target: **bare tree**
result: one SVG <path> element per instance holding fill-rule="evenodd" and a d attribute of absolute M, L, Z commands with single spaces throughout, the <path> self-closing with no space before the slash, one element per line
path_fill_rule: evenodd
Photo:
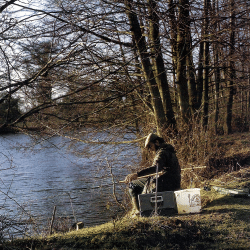
<path fill-rule="evenodd" d="M 232 79 L 237 78 L 240 71 L 239 63 L 244 50 L 240 44 L 241 34 L 247 25 L 242 22 L 248 18 L 248 5 L 243 3 L 231 7 L 237 20 L 234 25 L 234 36 L 238 35 L 239 39 L 228 39 L 226 27 L 231 15 L 226 3 L 218 0 L 217 14 L 212 15 L 210 1 L 205 1 L 202 7 L 195 1 L 132 1 L 79 1 L 53 1 L 48 5 L 38 7 L 34 4 L 25 5 L 18 1 L 8 1 L 1 9 L 3 15 L 1 32 L 2 38 L 2 58 L 1 91 L 8 91 L 0 100 L 2 102 L 15 95 L 19 95 L 26 104 L 22 114 L 15 120 L 1 125 L 12 127 L 28 119 L 35 125 L 38 113 L 49 117 L 50 125 L 58 128 L 74 126 L 90 126 L 99 122 L 100 125 L 115 123 L 119 126 L 127 126 L 126 124 L 136 124 L 137 130 L 149 120 L 153 121 L 148 129 L 156 127 L 159 133 L 167 127 L 171 126 L 177 131 L 181 120 L 188 122 L 190 114 L 194 114 L 202 108 L 204 126 L 209 127 L 215 126 L 209 120 L 210 115 L 216 110 L 216 125 L 221 120 L 225 112 L 224 105 L 226 94 L 222 99 L 218 99 L 219 91 L 226 93 L 227 88 L 220 73 L 226 58 L 233 58 L 231 65 L 235 72 L 229 73 L 226 65 L 225 74 L 234 86 Z M 13 14 L 21 13 L 25 10 L 25 17 L 18 15 L 14 18 Z M 45 52 L 40 44 L 49 44 Z M 40 98 L 34 98 L 40 87 Z M 228 101 L 228 108 L 234 101 L 231 97 Z M 235 48 L 241 51 L 236 58 Z M 216 86 L 214 89 L 212 79 L 216 79 Z M 213 107 L 214 97 L 217 104 Z M 213 29 L 213 35 L 210 27 L 218 27 Z M 135 119 L 138 115 L 142 119 Z M 15 10 L 10 8 L 15 5 Z"/>

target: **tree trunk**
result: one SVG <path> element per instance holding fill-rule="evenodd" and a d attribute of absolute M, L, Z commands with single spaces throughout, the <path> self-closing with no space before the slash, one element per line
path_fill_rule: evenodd
<path fill-rule="evenodd" d="M 219 58 L 219 47 L 218 49 L 219 44 L 214 40 L 213 46 L 214 64 L 214 71 L 215 91 L 214 95 L 215 101 L 215 111 L 214 126 L 214 130 L 217 135 L 219 133 L 218 129 L 219 111 L 219 89 L 220 77 Z M 216 14 L 218 11 L 218 2 L 215 0 L 213 0 L 213 16 L 215 19 Z M 214 25 L 214 29 L 217 33 L 219 30 L 219 24 L 217 20 Z"/>
<path fill-rule="evenodd" d="M 186 70 L 187 42 L 186 25 L 185 20 L 186 22 L 186 10 L 188 7 L 186 3 L 186 0 L 180 0 L 178 5 L 179 9 L 179 14 L 177 32 L 177 52 L 176 50 L 177 58 L 177 63 L 176 82 L 178 95 L 178 99 L 180 110 L 181 116 L 184 122 L 187 122 L 190 113 L 189 104 L 189 99 L 187 83 Z"/>
<path fill-rule="evenodd" d="M 127 10 L 127 15 L 129 20 L 130 26 L 131 31 L 136 45 L 141 62 L 143 71 L 151 96 L 152 108 L 153 106 L 155 120 L 158 134 L 161 135 L 162 131 L 166 126 L 166 119 L 162 102 L 160 94 L 153 70 L 150 60 L 150 54 L 148 53 L 145 38 L 142 33 L 140 27 L 137 16 L 133 8 L 133 0 L 127 0 L 125 2 Z"/>
<path fill-rule="evenodd" d="M 166 113 L 167 121 L 167 125 L 171 125 L 176 132 L 176 121 L 174 115 L 168 82 L 162 54 L 160 41 L 159 26 L 159 20 L 157 12 L 157 6 L 156 1 L 152 0 L 148 0 L 149 16 L 149 26 L 150 24 L 149 31 L 150 41 L 151 45 L 150 47 L 154 66 L 154 70 L 156 78 L 156 80 L 162 100 L 164 110 Z"/>
<path fill-rule="evenodd" d="M 220 70 L 218 64 L 218 47 L 217 49 L 216 44 L 214 44 L 214 61 L 215 73 L 214 77 L 215 81 L 215 96 L 214 94 L 215 100 L 215 116 L 214 120 L 215 124 L 214 125 L 215 133 L 218 134 L 218 128 L 219 112 L 219 92 L 220 74 Z"/>
<path fill-rule="evenodd" d="M 208 17 L 209 12 L 210 0 L 204 0 L 204 18 L 205 16 L 204 25 L 204 35 L 203 37 L 204 41 L 203 46 L 204 44 L 203 53 L 203 101 L 203 127 L 206 128 L 208 124 L 208 104 L 209 98 L 208 94 L 209 74 L 209 36 L 208 32 L 209 20 L 209 15 Z"/>
<path fill-rule="evenodd" d="M 186 54 L 187 52 L 186 59 L 187 75 L 187 79 L 189 98 L 189 104 L 192 114 L 196 113 L 195 112 L 199 107 L 197 106 L 196 89 L 195 75 L 195 71 L 193 63 L 192 48 L 192 42 L 190 24 L 190 15 L 189 11 L 190 5 L 189 0 L 186 0 L 185 16 L 186 22 L 185 20 L 186 26 L 186 34 L 187 42 L 186 40 L 187 45 L 187 49 Z"/>
<path fill-rule="evenodd" d="M 197 93 L 197 97 L 196 95 L 197 101 L 197 105 L 199 108 L 202 104 L 202 100 L 203 86 L 203 56 L 204 46 L 204 42 L 202 41 L 200 42 L 199 51 L 199 61 L 198 66 L 197 87 L 196 85 Z"/>
<path fill-rule="evenodd" d="M 177 22 L 175 13 L 176 11 L 176 4 L 173 3 L 173 0 L 168 0 L 169 8 L 169 15 L 170 33 L 170 43 L 172 54 L 171 59 L 172 57 L 172 74 L 173 82 L 172 82 L 175 89 L 176 90 L 176 80 L 177 62 L 177 52 L 176 54 L 177 48 Z M 174 92 L 174 96 L 175 108 L 176 113 L 178 109 L 178 96 L 176 91 L 175 90 Z"/>
<path fill-rule="evenodd" d="M 170 37 L 171 35 L 170 41 L 172 53 L 172 59 L 173 77 L 173 83 L 175 86 L 175 76 L 177 68 L 177 53 L 176 55 L 177 47 L 177 22 L 175 14 L 175 11 L 176 7 L 172 0 L 168 0 L 169 4 L 169 14 L 170 32 Z"/>
<path fill-rule="evenodd" d="M 228 82 L 229 94 L 227 105 L 226 118 L 225 130 L 226 134 L 231 134 L 232 132 L 232 113 L 233 101 L 234 89 L 235 69 L 235 64 L 233 58 L 235 51 L 235 2 L 234 0 L 230 0 L 230 12 L 231 16 L 230 21 L 230 39 L 229 58 L 230 59 L 229 66 L 229 76 L 230 78 Z"/>

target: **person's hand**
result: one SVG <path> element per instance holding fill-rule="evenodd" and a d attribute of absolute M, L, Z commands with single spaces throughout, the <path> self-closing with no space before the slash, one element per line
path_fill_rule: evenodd
<path fill-rule="evenodd" d="M 137 173 L 133 173 L 128 175 L 127 175 L 124 181 L 126 183 L 130 183 L 132 181 L 137 179 L 138 177 Z"/>

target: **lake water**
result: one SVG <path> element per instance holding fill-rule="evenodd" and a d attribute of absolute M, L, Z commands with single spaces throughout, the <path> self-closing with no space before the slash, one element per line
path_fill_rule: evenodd
<path fill-rule="evenodd" d="M 137 145 L 96 145 L 80 143 L 73 143 L 69 140 L 58 136 L 49 138 L 46 140 L 35 140 L 29 136 L 22 134 L 6 135 L 0 137 L 0 214 L 1 218 L 27 219 L 32 217 L 40 228 L 44 227 L 51 218 L 54 206 L 56 206 L 56 219 L 61 218 L 69 218 L 71 222 L 80 221 L 84 222 L 85 226 L 97 225 L 111 220 L 111 217 L 120 213 L 121 211 L 114 201 L 112 179 L 110 169 L 111 167 L 116 181 L 122 180 L 129 172 L 128 165 L 133 165 L 137 163 L 140 158 L 140 153 Z M 116 189 L 118 199 L 121 200 L 127 185 L 119 184 Z M 129 140 L 134 136 L 128 135 L 122 140 Z"/>

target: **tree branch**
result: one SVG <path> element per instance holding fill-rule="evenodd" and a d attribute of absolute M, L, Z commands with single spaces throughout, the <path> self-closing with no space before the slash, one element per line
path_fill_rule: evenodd
<path fill-rule="evenodd" d="M 18 0 L 12 0 L 8 2 L 7 2 L 1 7 L 0 8 L 0 13 L 3 12 L 4 8 L 5 9 L 12 4 Z"/>
<path fill-rule="evenodd" d="M 117 44 L 120 44 L 126 47 L 133 47 L 133 44 L 131 43 L 122 42 L 118 40 L 113 39 L 103 35 L 101 35 L 95 32 L 78 25 L 53 14 L 42 10 L 36 9 L 21 5 L 17 4 L 15 5 L 17 6 L 28 9 L 33 11 L 40 12 L 44 14 L 54 18 L 64 23 L 66 23 L 74 27 L 83 32 L 85 32 L 93 35 L 100 38 L 105 41 L 110 42 Z"/>

